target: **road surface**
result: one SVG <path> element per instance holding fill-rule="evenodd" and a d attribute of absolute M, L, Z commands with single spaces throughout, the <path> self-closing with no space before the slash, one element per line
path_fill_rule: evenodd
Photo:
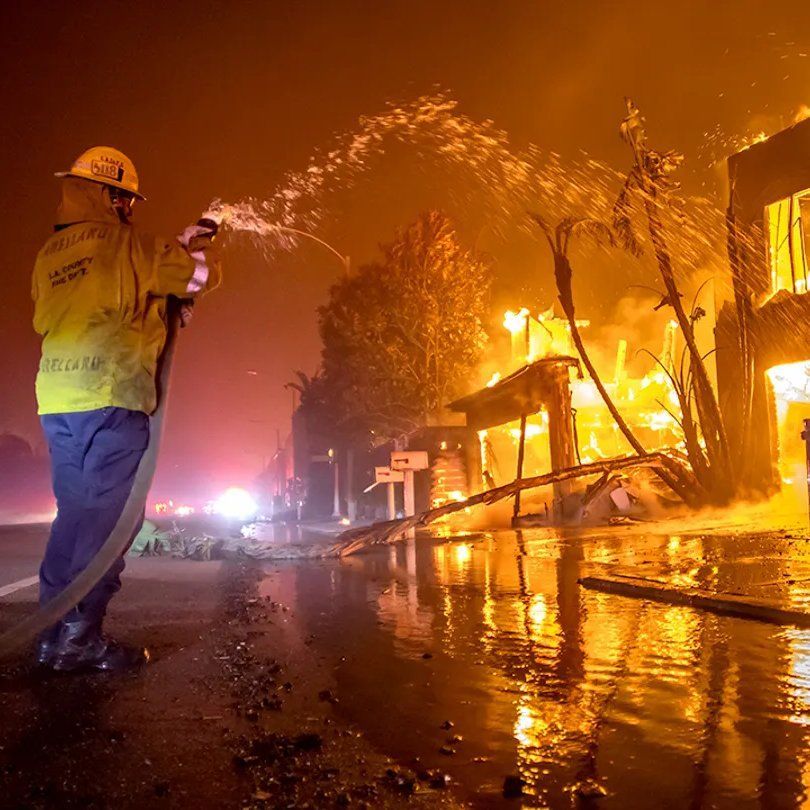
<path fill-rule="evenodd" d="M 810 609 L 810 549 L 805 535 L 786 532 L 649 533 L 624 528 L 586 536 L 540 530 L 484 533 L 446 540 L 428 538 L 344 560 L 276 562 L 200 562 L 163 558 L 131 560 L 108 624 L 117 637 L 150 646 L 153 661 L 142 672 L 124 677 L 40 675 L 21 658 L 0 673 L 0 788 L 10 807 L 322 807 L 365 806 L 794 808 L 810 802 L 810 631 L 583 589 L 577 582 L 584 575 L 628 576 L 767 599 L 799 610 Z M 0 529 L 0 589 L 33 577 L 43 540 L 42 527 Z M 32 608 L 36 590 L 29 586 L 0 597 L 0 622 L 4 627 Z"/>

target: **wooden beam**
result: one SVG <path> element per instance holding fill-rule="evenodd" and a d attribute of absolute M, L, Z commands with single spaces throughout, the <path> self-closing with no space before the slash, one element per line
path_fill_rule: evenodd
<path fill-rule="evenodd" d="M 521 480 L 523 476 L 523 471 L 525 452 L 525 446 L 527 417 L 526 413 L 522 413 L 520 421 L 520 430 L 516 476 L 516 480 Z M 521 499 L 521 490 L 519 489 L 515 492 L 513 514 L 513 520 L 519 516 Z"/>
<path fill-rule="evenodd" d="M 775 601 L 757 597 L 718 593 L 695 588 L 680 588 L 646 579 L 630 577 L 600 577 L 588 576 L 578 580 L 583 587 L 613 594 L 702 609 L 720 614 L 784 625 L 794 625 L 800 627 L 810 627 L 810 612 L 782 606 Z"/>

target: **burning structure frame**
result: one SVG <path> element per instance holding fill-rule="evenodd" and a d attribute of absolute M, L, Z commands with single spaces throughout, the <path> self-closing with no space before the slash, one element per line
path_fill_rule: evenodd
<path fill-rule="evenodd" d="M 770 492 L 780 487 L 778 464 L 780 452 L 774 386 L 767 372 L 777 366 L 810 361 L 810 296 L 808 292 L 808 254 L 810 231 L 810 118 L 741 151 L 728 159 L 729 199 L 727 218 L 733 300 L 723 302 L 718 308 L 716 332 L 718 394 L 730 435 L 743 443 L 747 465 L 741 478 L 751 491 Z"/>

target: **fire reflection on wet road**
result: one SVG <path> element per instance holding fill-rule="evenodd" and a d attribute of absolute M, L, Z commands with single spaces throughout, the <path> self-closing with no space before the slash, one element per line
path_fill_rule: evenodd
<path fill-rule="evenodd" d="M 810 788 L 810 632 L 585 590 L 577 582 L 582 574 L 610 571 L 763 596 L 806 608 L 810 566 L 808 551 L 777 536 L 606 536 L 581 539 L 534 531 L 489 534 L 437 544 L 427 539 L 344 561 L 268 566 L 267 591 L 289 604 L 319 653 L 336 666 L 340 712 L 357 724 L 376 746 L 402 762 L 417 756 L 426 767 L 441 768 L 452 776 L 462 799 L 484 807 L 500 801 L 504 776 L 519 775 L 525 782 L 525 806 L 684 807 L 797 807 L 807 801 Z"/>

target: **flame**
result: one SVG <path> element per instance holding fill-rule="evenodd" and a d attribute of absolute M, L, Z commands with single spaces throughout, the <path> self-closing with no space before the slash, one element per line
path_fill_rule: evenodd
<path fill-rule="evenodd" d="M 673 370 L 678 354 L 679 325 L 671 319 L 665 326 L 659 360 L 664 366 L 654 364 L 644 376 L 633 377 L 628 374 L 626 359 L 629 350 L 628 341 L 619 340 L 613 379 L 605 384 L 612 398 L 631 426 L 642 431 L 644 441 L 651 449 L 684 447 L 684 436 L 678 420 L 679 402 L 667 370 Z M 585 463 L 629 452 L 627 442 L 610 416 L 595 384 L 591 378 L 578 379 L 572 371 L 570 383 L 581 461 Z M 572 343 L 570 325 L 566 319 L 555 316 L 553 308 L 533 316 L 527 307 L 506 310 L 502 324 L 512 336 L 512 363 L 525 363 L 541 357 L 577 355 Z M 492 485 L 495 480 L 513 474 L 520 433 L 520 422 L 516 420 L 478 431 L 480 457 L 483 476 L 482 485 Z M 549 416 L 545 409 L 529 416 L 527 424 L 523 476 L 541 474 L 548 471 L 550 462 Z M 503 378 L 499 370 L 492 375 L 486 385 L 492 387 Z M 588 321 L 576 321 L 580 328 L 588 327 Z M 514 365 L 502 371 L 509 374 Z"/>
<path fill-rule="evenodd" d="M 786 402 L 810 402 L 810 363 L 804 361 L 771 367 L 767 374 L 777 398 Z"/>
<path fill-rule="evenodd" d="M 523 307 L 517 313 L 507 309 L 504 315 L 503 325 L 510 333 L 515 334 L 525 330 L 529 312 L 527 308 Z"/>
<path fill-rule="evenodd" d="M 640 415 L 640 423 L 654 430 L 660 431 L 673 428 L 677 426 L 677 422 L 670 414 L 663 410 L 659 410 Z"/>
<path fill-rule="evenodd" d="M 801 361 L 771 367 L 766 373 L 773 392 L 776 409 L 776 439 L 778 451 L 778 472 L 783 485 L 792 490 L 785 505 L 789 509 L 795 508 L 793 503 L 806 503 L 807 489 L 809 481 L 807 465 L 807 449 L 802 436 L 802 427 L 810 417 L 810 361 Z"/>
<path fill-rule="evenodd" d="M 800 123 L 810 117 L 810 107 L 806 104 L 802 104 L 797 111 L 793 118 L 792 122 L 794 125 Z"/>
<path fill-rule="evenodd" d="M 744 139 L 741 146 L 738 151 L 742 152 L 748 149 L 754 145 L 763 142 L 767 140 L 769 136 L 763 131 L 759 131 L 759 132 Z"/>
<path fill-rule="evenodd" d="M 540 425 L 529 423 L 526 426 L 526 438 L 527 440 L 538 436 L 545 432 L 544 428 Z M 521 433 L 520 428 L 511 428 L 509 432 L 514 439 L 519 439 Z"/>

